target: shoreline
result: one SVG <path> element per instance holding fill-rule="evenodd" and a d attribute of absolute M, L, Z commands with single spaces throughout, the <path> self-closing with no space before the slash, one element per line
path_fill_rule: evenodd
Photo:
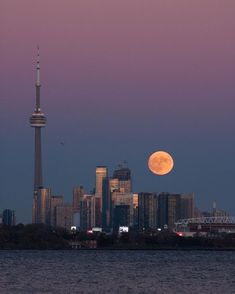
<path fill-rule="evenodd" d="M 204 247 L 206 248 L 200 247 L 195 248 L 193 247 L 189 247 L 183 248 L 185 247 L 173 248 L 168 247 L 164 248 L 165 247 L 157 248 L 145 248 L 141 247 L 143 248 L 81 248 L 73 249 L 75 248 L 53 249 L 49 249 L 51 248 L 46 249 L 38 248 L 39 249 L 19 248 L 10 248 L 0 249 L 0 252 L 5 251 L 218 251 L 235 251 L 235 248 L 231 247 L 231 248 L 226 247 L 224 248 L 212 248 Z"/>

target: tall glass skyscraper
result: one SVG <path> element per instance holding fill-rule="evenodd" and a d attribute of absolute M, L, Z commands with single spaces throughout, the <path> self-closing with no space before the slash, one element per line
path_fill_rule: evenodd
<path fill-rule="evenodd" d="M 127 193 L 131 193 L 132 191 L 131 171 L 129 168 L 125 167 L 121 167 L 121 168 L 115 170 L 113 174 L 113 179 L 118 179 L 119 181 L 119 188 L 120 192 Z"/>
<path fill-rule="evenodd" d="M 14 226 L 16 222 L 15 217 L 15 212 L 14 210 L 6 209 L 3 211 L 2 218 L 2 222 L 4 225 L 13 226 Z"/>
<path fill-rule="evenodd" d="M 111 201 L 108 199 L 110 196 L 109 189 L 107 185 L 109 184 L 108 177 L 108 168 L 104 166 L 97 166 L 96 169 L 96 185 L 95 189 L 96 205 L 95 222 L 97 226 L 106 226 L 107 214 L 108 207 L 107 206 L 107 202 Z"/>
<path fill-rule="evenodd" d="M 103 185 L 103 180 L 108 177 L 108 168 L 104 166 L 97 166 L 96 169 L 96 182 L 95 193 L 97 197 L 102 197 Z"/>

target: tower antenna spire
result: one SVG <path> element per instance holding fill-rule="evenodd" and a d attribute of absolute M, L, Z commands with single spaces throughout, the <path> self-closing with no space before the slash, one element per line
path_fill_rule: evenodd
<path fill-rule="evenodd" d="M 35 108 L 36 112 L 40 112 L 40 86 L 41 88 L 40 79 L 40 60 L 39 45 L 37 45 L 37 58 L 36 75 L 36 106 Z"/>
<path fill-rule="evenodd" d="M 39 44 L 37 47 L 37 65 L 36 69 L 37 75 L 36 82 L 36 86 L 40 87 L 40 59 Z"/>

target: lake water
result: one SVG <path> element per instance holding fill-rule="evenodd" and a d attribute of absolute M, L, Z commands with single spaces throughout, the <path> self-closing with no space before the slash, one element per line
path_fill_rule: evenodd
<path fill-rule="evenodd" d="M 141 251 L 0 251 L 0 294 L 22 293 L 25 294 L 30 293 L 34 294 L 49 293 L 63 294 L 72 293 L 151 293 L 168 294 L 175 293 L 184 294 L 197 293 L 230 294 L 235 293 L 235 252 L 197 251 L 146 251 Z"/>

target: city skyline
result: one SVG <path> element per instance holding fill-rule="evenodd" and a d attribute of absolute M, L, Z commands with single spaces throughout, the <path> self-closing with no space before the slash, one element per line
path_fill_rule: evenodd
<path fill-rule="evenodd" d="M 54 0 L 43 5 L 24 0 L 25 5 L 3 1 L 1 5 L 1 33 L 7 41 L 2 45 L 1 90 L 1 150 L 2 158 L 0 207 L 15 209 L 18 221 L 31 222 L 33 170 L 33 146 L 32 133 L 27 124 L 34 102 L 35 48 L 38 43 L 40 47 L 43 87 L 42 92 L 43 107 L 48 116 L 47 128 L 43 135 L 43 155 L 45 187 L 49 186 L 56 195 L 64 195 L 65 199 L 71 200 L 73 187 L 83 185 L 88 192 L 95 186 L 95 168 L 98 164 L 113 167 L 123 160 L 127 160 L 130 168 L 133 172 L 134 191 L 163 191 L 174 193 L 194 192 L 200 209 L 209 208 L 214 200 L 233 216 L 235 204 L 234 194 L 235 162 L 233 152 L 235 144 L 234 134 L 234 97 L 235 41 L 232 37 L 234 24 L 233 12 L 235 7 L 233 3 L 210 6 L 210 1 L 186 4 L 181 1 L 168 5 L 151 1 L 147 4 L 127 1 L 123 4 L 102 2 L 106 9 L 102 9 L 102 5 L 70 1 L 70 5 L 57 2 L 56 10 Z M 147 166 L 148 155 L 157 150 L 165 150 L 174 156 L 175 166 L 172 173 L 162 178 L 152 175 Z"/>

